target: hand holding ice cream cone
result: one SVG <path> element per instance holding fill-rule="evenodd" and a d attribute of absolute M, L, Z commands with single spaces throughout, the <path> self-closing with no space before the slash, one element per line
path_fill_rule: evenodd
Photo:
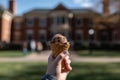
<path fill-rule="evenodd" d="M 50 42 L 50 47 L 52 51 L 54 59 L 55 58 L 56 58 L 58 54 L 62 53 L 64 51 L 68 51 L 70 46 L 70 43 L 68 42 L 66 37 L 60 34 L 56 34 L 52 39 Z M 65 67 L 64 64 L 65 66 L 64 59 L 62 62 L 62 69 L 66 68 Z"/>

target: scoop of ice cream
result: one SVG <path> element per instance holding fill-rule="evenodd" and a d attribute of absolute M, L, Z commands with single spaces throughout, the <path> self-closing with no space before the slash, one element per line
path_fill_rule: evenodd
<path fill-rule="evenodd" d="M 60 34 L 57 34 L 52 38 L 51 43 L 56 43 L 54 44 L 61 43 L 67 43 L 67 38 L 64 36 Z"/>
<path fill-rule="evenodd" d="M 60 34 L 56 34 L 52 39 L 50 43 L 50 47 L 53 53 L 54 58 L 55 57 L 62 52 L 69 49 L 70 45 L 69 42 L 68 42 L 66 37 Z"/>

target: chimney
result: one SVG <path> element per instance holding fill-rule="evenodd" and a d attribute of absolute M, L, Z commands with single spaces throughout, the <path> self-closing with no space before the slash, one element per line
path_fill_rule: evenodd
<path fill-rule="evenodd" d="M 16 13 L 16 1 L 14 0 L 9 0 L 9 11 L 15 15 Z"/>
<path fill-rule="evenodd" d="M 103 13 L 105 16 L 109 15 L 110 12 L 109 9 L 110 0 L 103 0 Z"/>

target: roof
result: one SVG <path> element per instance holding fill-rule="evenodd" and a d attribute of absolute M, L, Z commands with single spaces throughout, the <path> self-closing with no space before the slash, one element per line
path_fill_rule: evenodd
<path fill-rule="evenodd" d="M 2 14 L 6 13 L 12 16 L 14 15 L 10 12 L 10 11 L 6 9 L 0 4 L 0 13 Z"/>
<path fill-rule="evenodd" d="M 33 14 L 38 13 L 42 13 L 40 14 L 44 13 L 48 13 L 52 11 L 61 10 L 67 10 L 74 13 L 85 13 L 90 12 L 100 15 L 100 13 L 98 13 L 94 10 L 90 8 L 86 8 L 72 9 L 68 8 L 64 3 L 61 3 L 57 4 L 54 8 L 50 9 L 46 9 L 40 8 L 42 9 L 38 8 L 40 9 L 34 9 L 29 11 L 24 14 L 24 15 L 31 14 L 35 13 Z"/>

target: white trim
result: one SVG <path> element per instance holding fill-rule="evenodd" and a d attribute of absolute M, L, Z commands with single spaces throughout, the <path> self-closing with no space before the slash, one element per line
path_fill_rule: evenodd
<path fill-rule="evenodd" d="M 68 16 L 69 12 L 65 10 L 58 10 L 60 11 L 55 11 L 51 12 L 50 16 L 61 15 Z"/>
<path fill-rule="evenodd" d="M 26 31 L 27 35 L 29 34 L 33 34 L 33 30 L 28 30 Z"/>
<path fill-rule="evenodd" d="M 12 20 L 12 17 L 6 14 L 3 14 L 2 17 L 7 20 L 10 21 Z"/>
<path fill-rule="evenodd" d="M 57 24 L 57 25 L 64 24 L 69 23 L 68 16 L 62 15 L 56 15 L 54 16 L 53 17 L 53 24 Z M 64 23 L 62 21 L 62 17 L 64 19 Z M 57 22 L 58 20 L 58 23 Z"/>
<path fill-rule="evenodd" d="M 46 30 L 42 30 L 44 29 L 40 30 L 39 29 L 39 34 L 46 34 Z"/>

